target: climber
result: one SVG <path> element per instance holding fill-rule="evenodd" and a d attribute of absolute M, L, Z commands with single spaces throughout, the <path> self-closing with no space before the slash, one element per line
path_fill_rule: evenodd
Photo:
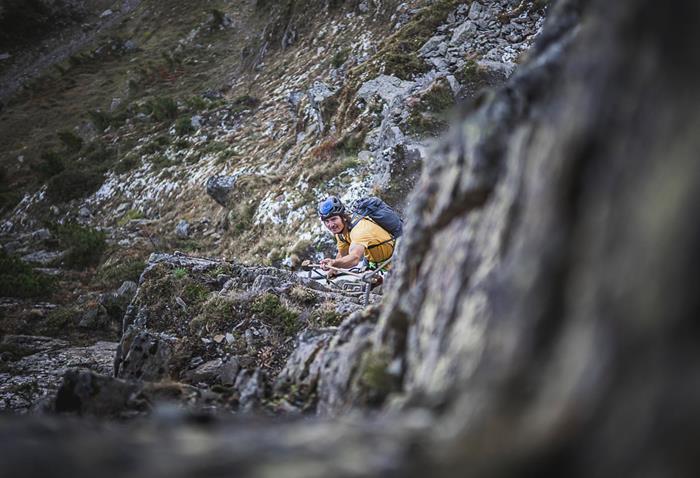
<path fill-rule="evenodd" d="M 390 259 L 394 251 L 395 241 L 391 234 L 381 227 L 370 218 L 361 216 L 353 217 L 346 211 L 345 207 L 337 197 L 330 196 L 318 205 L 318 214 L 325 227 L 335 235 L 338 251 L 335 258 L 325 258 L 320 261 L 321 268 L 327 272 L 329 276 L 335 275 L 335 271 L 331 270 L 330 267 L 346 269 L 357 266 L 363 259 L 367 260 L 369 269 L 375 269 L 377 265 Z"/>

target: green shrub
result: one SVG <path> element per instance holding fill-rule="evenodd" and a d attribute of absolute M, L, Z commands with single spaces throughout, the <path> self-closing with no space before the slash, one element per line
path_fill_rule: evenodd
<path fill-rule="evenodd" d="M 106 247 L 106 236 L 104 232 L 94 229 L 76 224 L 68 223 L 70 224 L 58 225 L 55 232 L 58 239 L 60 248 L 67 251 L 64 257 L 64 264 L 69 267 L 77 269 L 81 269 L 90 266 L 97 265 Z"/>
<path fill-rule="evenodd" d="M 0 296 L 5 297 L 12 297 L 25 298 L 47 296 L 50 294 L 52 287 L 55 283 L 51 277 L 34 271 L 31 266 L 23 262 L 17 257 L 9 255 L 0 249 Z"/>
<path fill-rule="evenodd" d="M 464 84 L 470 82 L 477 81 L 479 78 L 479 68 L 477 63 L 473 59 L 469 59 L 455 74 L 455 78 L 459 81 L 460 84 Z"/>
<path fill-rule="evenodd" d="M 65 163 L 61 155 L 54 151 L 46 151 L 41 154 L 39 164 L 32 168 L 41 178 L 48 179 L 60 173 L 66 169 Z"/>
<path fill-rule="evenodd" d="M 90 162 L 95 164 L 99 164 L 104 163 L 110 161 L 114 159 L 116 155 L 116 151 L 113 149 L 108 147 L 100 141 L 92 141 L 86 148 L 84 154 L 86 159 Z"/>
<path fill-rule="evenodd" d="M 210 290 L 205 286 L 196 282 L 192 282 L 184 286 L 182 293 L 182 297 L 185 302 L 190 305 L 195 304 L 199 304 L 205 301 L 210 293 Z"/>
<path fill-rule="evenodd" d="M 66 336 L 78 323 L 80 315 L 80 311 L 74 307 L 67 306 L 57 308 L 49 312 L 44 318 L 40 319 L 36 325 L 35 333 L 47 336 L 56 337 Z"/>
<path fill-rule="evenodd" d="M 178 111 L 177 103 L 171 97 L 157 97 L 148 101 L 146 105 L 147 110 L 154 120 L 161 122 L 168 120 L 173 120 L 177 117 Z"/>
<path fill-rule="evenodd" d="M 178 135 L 181 136 L 194 132 L 194 127 L 192 125 L 191 120 L 189 116 L 180 116 L 175 123 L 175 130 Z"/>
<path fill-rule="evenodd" d="M 190 111 L 199 112 L 204 110 L 209 106 L 209 101 L 201 96 L 197 95 L 194 95 L 184 100 L 186 106 Z"/>
<path fill-rule="evenodd" d="M 93 110 L 88 112 L 91 121 L 95 127 L 98 131 L 102 132 L 108 128 L 112 123 L 113 119 L 110 113 L 99 110 Z"/>
<path fill-rule="evenodd" d="M 94 169 L 81 169 L 77 167 L 72 167 L 71 169 L 67 169 L 52 177 L 47 184 L 47 197 L 54 202 L 65 202 L 84 197 L 97 191 L 104 181 L 104 174 Z"/>
<path fill-rule="evenodd" d="M 347 61 L 350 53 L 350 48 L 342 48 L 335 53 L 332 59 L 331 63 L 334 68 L 338 68 Z"/>
<path fill-rule="evenodd" d="M 102 267 L 96 274 L 95 281 L 98 285 L 104 288 L 114 288 L 118 287 L 125 281 L 129 281 L 138 282 L 141 274 L 146 267 L 146 263 L 140 259 L 130 259 L 122 261 Z"/>
<path fill-rule="evenodd" d="M 123 174 L 128 172 L 136 168 L 139 164 L 139 159 L 135 156 L 131 154 L 127 155 L 114 165 L 113 171 L 118 174 Z"/>
<path fill-rule="evenodd" d="M 66 150 L 71 153 L 75 153 L 79 152 L 82 148 L 83 144 L 83 139 L 71 131 L 69 130 L 60 131 L 57 135 L 59 139 L 63 144 Z"/>
<path fill-rule="evenodd" d="M 252 109 L 258 106 L 260 102 L 260 100 L 256 98 L 249 95 L 243 95 L 234 99 L 230 106 L 231 112 L 235 114 L 247 110 Z"/>
<path fill-rule="evenodd" d="M 172 273 L 174 278 L 180 280 L 188 276 L 188 270 L 184 268 L 175 268 Z"/>
<path fill-rule="evenodd" d="M 151 141 L 144 146 L 142 150 L 145 154 L 153 154 L 161 151 L 167 147 L 171 142 L 170 138 L 166 135 L 159 135 Z"/>

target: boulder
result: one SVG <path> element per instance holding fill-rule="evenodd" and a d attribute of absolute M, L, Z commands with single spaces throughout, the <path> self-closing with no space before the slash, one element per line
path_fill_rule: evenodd
<path fill-rule="evenodd" d="M 181 239 L 185 239 L 189 237 L 190 231 L 190 226 L 189 222 L 183 219 L 178 222 L 175 228 L 175 236 Z"/>
<path fill-rule="evenodd" d="M 393 76 L 387 75 L 382 75 L 364 83 L 359 89 L 356 96 L 368 101 L 376 95 L 389 105 L 397 98 L 405 96 L 415 84 L 410 81 L 405 81 Z"/>
<path fill-rule="evenodd" d="M 230 197 L 238 178 L 237 176 L 214 176 L 209 178 L 206 184 L 206 188 L 207 194 L 219 204 L 224 207 L 228 207 L 231 197 Z"/>
<path fill-rule="evenodd" d="M 450 45 L 460 45 L 464 43 L 470 39 L 475 35 L 477 31 L 477 27 L 473 22 L 468 20 L 463 23 L 455 29 L 450 40 Z M 476 2 L 473 4 L 477 4 Z"/>

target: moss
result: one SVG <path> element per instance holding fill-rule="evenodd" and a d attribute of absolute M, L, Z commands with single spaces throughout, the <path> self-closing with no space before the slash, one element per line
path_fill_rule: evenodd
<path fill-rule="evenodd" d="M 189 97 L 184 100 L 185 107 L 190 111 L 199 112 L 203 111 L 208 108 L 210 102 L 206 99 L 198 95 L 194 95 Z"/>
<path fill-rule="evenodd" d="M 24 298 L 48 296 L 51 294 L 55 281 L 50 277 L 34 271 L 30 266 L 26 264 L 17 257 L 9 255 L 0 249 L 0 296 L 5 297 L 13 297 Z"/>
<path fill-rule="evenodd" d="M 209 294 L 210 294 L 210 290 L 205 286 L 196 282 L 192 282 L 185 285 L 182 290 L 182 297 L 185 302 L 189 305 L 197 305 L 205 301 Z"/>
<path fill-rule="evenodd" d="M 87 145 L 84 152 L 84 156 L 87 161 L 93 164 L 100 164 L 110 162 L 114 160 L 117 152 L 100 141 L 93 141 Z"/>
<path fill-rule="evenodd" d="M 409 80 L 415 76 L 426 72 L 430 69 L 423 59 L 413 52 L 406 53 L 402 52 L 390 52 L 384 55 L 384 73 L 395 76 L 401 79 Z"/>
<path fill-rule="evenodd" d="M 60 248 L 68 251 L 63 259 L 64 264 L 69 267 L 77 269 L 82 269 L 89 266 L 97 265 L 106 247 L 106 236 L 104 232 L 91 228 L 69 223 L 70 224 L 59 225 L 55 227 L 55 233 L 58 239 Z"/>
<path fill-rule="evenodd" d="M 97 110 L 93 110 L 88 112 L 91 121 L 97 130 L 101 132 L 105 131 L 109 127 L 111 126 L 114 121 L 114 119 L 110 113 L 105 111 Z"/>
<path fill-rule="evenodd" d="M 395 387 L 395 380 L 388 371 L 391 358 L 390 354 L 384 350 L 374 350 L 367 352 L 364 356 L 360 367 L 359 378 L 359 385 L 364 389 L 367 394 L 367 403 L 376 405 L 381 403 L 389 393 L 393 391 Z"/>
<path fill-rule="evenodd" d="M 476 81 L 479 79 L 479 69 L 478 65 L 475 60 L 469 59 L 454 75 L 456 79 L 461 83 L 459 84 L 464 84 Z"/>
<path fill-rule="evenodd" d="M 309 325 L 316 328 L 331 327 L 336 327 L 340 325 L 345 316 L 335 311 L 335 308 L 322 307 L 319 309 L 314 311 L 309 318 Z"/>
<path fill-rule="evenodd" d="M 297 332 L 300 327 L 299 319 L 299 314 L 295 311 L 289 309 L 283 305 L 278 296 L 271 293 L 265 293 L 254 300 L 251 306 L 251 311 L 256 314 L 262 319 L 274 326 L 281 327 L 287 335 L 291 335 Z"/>
<path fill-rule="evenodd" d="M 438 81 L 431 89 L 422 96 L 420 105 L 424 111 L 438 112 L 442 112 L 454 105 L 454 99 L 452 91 L 449 85 L 443 81 Z"/>

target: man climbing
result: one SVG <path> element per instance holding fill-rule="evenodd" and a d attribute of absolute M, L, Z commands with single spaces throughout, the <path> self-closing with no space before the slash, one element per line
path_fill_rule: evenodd
<path fill-rule="evenodd" d="M 370 270 L 391 257 L 394 251 L 395 241 L 392 235 L 368 217 L 351 217 L 340 200 L 334 196 L 330 196 L 319 204 L 318 209 L 319 216 L 326 228 L 335 235 L 338 251 L 335 259 L 331 258 L 321 259 L 320 264 L 323 270 L 328 271 L 329 276 L 334 275 L 334 271 L 330 267 L 345 269 L 355 267 L 362 261 L 363 257 L 367 259 Z"/>

